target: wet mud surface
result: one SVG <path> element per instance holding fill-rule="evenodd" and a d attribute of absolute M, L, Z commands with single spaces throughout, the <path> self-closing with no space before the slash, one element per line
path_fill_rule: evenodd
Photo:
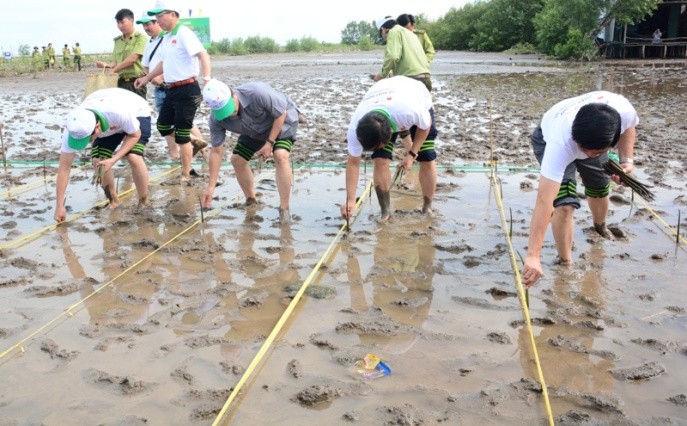
<path fill-rule="evenodd" d="M 223 418 L 225 424 L 547 424 L 547 405 L 556 424 L 685 424 L 687 420 L 687 365 L 685 269 L 687 246 L 670 232 L 679 224 L 685 230 L 687 139 L 685 61 L 606 62 L 580 65 L 547 61 L 539 57 L 441 52 L 433 65 L 434 99 L 439 132 L 438 184 L 433 219 L 423 215 L 416 169 L 391 191 L 391 220 L 381 223 L 376 196 L 365 198 L 349 232 L 343 234 L 338 205 L 344 201 L 345 130 L 351 114 L 379 66 L 380 52 L 338 55 L 282 55 L 216 59 L 212 75 L 232 84 L 261 79 L 290 94 L 307 118 L 293 151 L 294 177 L 290 225 L 279 225 L 278 199 L 272 166 L 255 164 L 260 204 L 245 207 L 230 165 L 224 164 L 213 210 L 201 212 L 197 203 L 205 178 L 181 186 L 160 136 L 154 136 L 146 151 L 151 173 L 151 206 L 139 210 L 130 191 L 115 211 L 102 206 L 104 195 L 89 184 L 93 172 L 85 155 L 74 168 L 68 194 L 70 222 L 53 228 L 54 185 L 61 119 L 81 98 L 86 74 L 66 73 L 2 79 L 1 118 L 9 166 L 2 169 L 0 225 L 0 424 L 212 424 L 301 285 L 309 284 L 301 300 Z M 555 266 L 555 248 L 549 233 L 543 252 L 545 277 L 529 293 L 532 335 L 525 323 L 512 267 L 524 253 L 538 176 L 528 137 L 545 110 L 560 99 L 595 89 L 615 90 L 630 99 L 640 114 L 636 152 L 637 178 L 651 186 L 657 199 L 649 205 L 622 187 L 614 187 L 608 224 L 624 237 L 607 241 L 594 233 L 586 204 L 576 212 L 574 266 Z M 364 380 L 354 365 L 371 352 L 391 367 L 391 375 Z M 504 230 L 488 160 L 496 156 L 506 226 Z M 115 167 L 120 190 L 132 188 L 128 167 Z M 205 106 L 196 122 L 209 139 Z M 547 385 L 545 396 L 539 378 L 532 341 Z M 371 179 L 372 166 L 366 165 L 359 195 Z M 206 174 L 206 166 L 199 157 L 195 166 Z M 514 255 L 505 234 L 512 234 Z"/>

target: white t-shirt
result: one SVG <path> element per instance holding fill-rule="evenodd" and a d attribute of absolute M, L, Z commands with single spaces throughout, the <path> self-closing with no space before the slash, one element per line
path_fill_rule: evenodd
<path fill-rule="evenodd" d="M 387 112 L 397 127 L 397 131 L 403 131 L 415 126 L 421 129 L 429 129 L 432 123 L 429 111 L 432 107 L 432 100 L 431 95 L 423 83 L 414 79 L 403 76 L 397 76 L 383 79 L 376 83 L 369 89 L 356 109 L 349 124 L 347 132 L 347 141 L 348 153 L 354 157 L 360 157 L 363 152 L 363 148 L 356 135 L 357 124 L 364 115 L 375 109 L 381 109 Z"/>
<path fill-rule="evenodd" d="M 151 112 L 150 107 L 147 101 L 137 94 L 128 90 L 117 88 L 104 89 L 97 90 L 84 99 L 78 108 L 92 109 L 96 110 L 104 116 L 109 126 L 108 130 L 100 134 L 99 138 L 106 137 L 116 133 L 134 134 L 141 127 L 137 117 L 151 117 Z M 61 152 L 66 153 L 73 153 L 77 151 L 69 147 L 67 142 L 68 136 L 68 132 L 64 129 L 62 139 Z"/>
<path fill-rule="evenodd" d="M 556 104 L 545 113 L 541 122 L 541 127 L 546 147 L 540 170 L 541 175 L 556 182 L 562 181 L 566 167 L 575 160 L 589 158 L 579 148 L 577 143 L 572 139 L 572 125 L 577 113 L 582 106 L 593 103 L 601 103 L 611 106 L 621 115 L 621 135 L 628 129 L 636 126 L 639 122 L 636 110 L 624 96 L 606 91 L 595 91 L 572 98 L 566 99 Z"/>
<path fill-rule="evenodd" d="M 171 83 L 184 80 L 198 75 L 199 71 L 199 61 L 196 55 L 206 50 L 194 32 L 189 28 L 180 23 L 169 33 L 165 34 L 159 50 L 162 50 L 161 60 L 163 63 L 163 69 L 164 79 L 166 83 Z"/>
<path fill-rule="evenodd" d="M 143 67 L 153 70 L 161 60 L 163 47 L 161 38 L 164 40 L 162 31 L 158 36 L 150 39 L 145 48 L 143 57 L 141 62 Z M 154 50 L 154 55 L 151 56 Z"/>

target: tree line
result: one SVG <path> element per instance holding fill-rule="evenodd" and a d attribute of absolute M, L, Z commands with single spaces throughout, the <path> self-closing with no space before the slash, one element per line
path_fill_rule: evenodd
<path fill-rule="evenodd" d="M 427 31 L 436 49 L 498 52 L 510 49 L 539 52 L 558 59 L 588 59 L 596 55 L 598 48 L 596 39 L 599 32 L 614 20 L 616 24 L 622 25 L 640 22 L 654 11 L 663 0 L 482 0 L 465 5 L 458 9 L 452 8 L 442 17 L 434 21 L 429 20 L 422 14 L 416 15 L 417 27 Z M 359 21 L 348 23 L 341 33 L 341 44 L 383 44 L 373 22 Z"/>

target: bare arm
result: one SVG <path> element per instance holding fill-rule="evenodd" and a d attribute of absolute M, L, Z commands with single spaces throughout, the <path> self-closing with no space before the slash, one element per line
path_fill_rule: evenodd
<path fill-rule="evenodd" d="M 361 159 L 361 157 L 354 157 L 349 154 L 347 158 L 346 171 L 346 200 L 341 209 L 342 217 L 346 218 L 350 218 L 354 211 L 356 200 L 356 191 L 358 182 Z"/>
<path fill-rule="evenodd" d="M 524 283 L 528 288 L 541 278 L 542 274 L 541 259 L 541 252 L 546 231 L 548 227 L 554 209 L 553 204 L 555 198 L 560 188 L 560 183 L 551 180 L 541 176 L 539 182 L 539 186 L 535 205 L 531 220 L 528 242 L 528 248 L 522 272 Z"/>
<path fill-rule="evenodd" d="M 626 173 L 631 173 L 634 169 L 633 162 L 628 162 L 627 159 L 633 161 L 634 155 L 634 147 L 636 139 L 636 128 L 632 127 L 627 129 L 624 133 L 621 134 L 617 145 L 617 148 L 621 163 L 621 165 Z"/>
<path fill-rule="evenodd" d="M 112 68 L 112 72 L 118 73 L 131 66 L 135 63 L 140 59 L 141 55 L 134 53 L 132 53 L 132 54 L 125 58 L 121 63 L 117 64 Z"/>
<path fill-rule="evenodd" d="M 65 198 L 67 186 L 68 186 L 70 173 L 74 157 L 74 154 L 64 153 L 60 153 L 59 162 L 56 184 L 56 206 L 54 215 L 54 219 L 58 222 L 63 222 L 66 218 Z"/>
<path fill-rule="evenodd" d="M 196 56 L 198 56 L 201 75 L 203 77 L 210 77 L 212 72 L 211 65 L 210 57 L 207 51 L 200 51 Z M 207 82 L 203 81 L 203 85 Z"/>
<path fill-rule="evenodd" d="M 212 200 L 220 169 L 222 159 L 224 156 L 224 145 L 219 145 L 221 146 L 211 148 L 209 158 L 209 177 L 206 189 L 203 193 L 202 204 L 202 208 L 210 208 L 212 204 Z"/>

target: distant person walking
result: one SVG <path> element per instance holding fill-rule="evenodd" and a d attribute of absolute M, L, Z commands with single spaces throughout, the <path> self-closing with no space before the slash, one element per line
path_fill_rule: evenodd
<path fill-rule="evenodd" d="M 52 45 L 52 43 L 48 43 L 47 51 L 48 57 L 49 66 L 50 68 L 54 68 L 56 63 L 56 53 L 55 49 Z"/>
<path fill-rule="evenodd" d="M 82 51 L 79 43 L 77 42 L 72 50 L 74 55 L 73 61 L 74 59 L 74 66 L 77 67 L 78 71 L 81 71 L 81 57 Z"/>
<path fill-rule="evenodd" d="M 391 76 L 406 76 L 417 80 L 423 82 L 431 93 L 432 87 L 430 69 L 427 57 L 418 37 L 411 31 L 397 24 L 396 20 L 388 16 L 377 21 L 377 26 L 382 36 L 386 41 L 386 47 L 381 72 L 373 77 L 375 82 Z"/>
<path fill-rule="evenodd" d="M 63 60 L 63 65 L 65 69 L 67 69 L 71 67 L 70 56 L 71 53 L 68 44 L 64 44 L 64 46 L 62 50 Z"/>
<path fill-rule="evenodd" d="M 43 60 L 41 52 L 39 50 L 38 46 L 34 46 L 32 54 L 32 58 L 31 61 L 32 65 L 32 69 L 34 73 L 38 71 L 42 68 L 42 64 Z"/>
<path fill-rule="evenodd" d="M 147 90 L 145 86 L 139 87 L 135 87 L 135 80 L 139 77 L 145 74 L 141 63 L 141 59 L 144 53 L 147 37 L 134 29 L 134 13 L 129 9 L 121 9 L 116 13 L 115 18 L 118 28 L 122 34 L 114 39 L 114 49 L 112 57 L 113 62 L 96 61 L 97 68 L 109 68 L 113 72 L 119 74 L 117 87 L 132 91 L 145 99 L 147 94 Z"/>
<path fill-rule="evenodd" d="M 48 52 L 46 46 L 42 46 L 42 50 L 41 54 L 43 59 L 44 69 L 46 69 L 46 70 L 50 68 L 50 60 Z"/>
<path fill-rule="evenodd" d="M 190 182 L 193 151 L 191 144 L 191 131 L 196 113 L 202 99 L 200 86 L 197 77 L 201 71 L 203 85 L 211 79 L 211 63 L 208 53 L 194 32 L 186 26 L 179 24 L 183 8 L 171 0 L 158 0 L 155 8 L 147 12 L 149 16 L 154 16 L 162 29 L 166 32 L 161 45 L 162 55 L 158 64 L 149 73 L 135 80 L 135 87 L 139 88 L 143 87 L 158 76 L 164 74 L 166 93 L 157 121 L 157 128 L 162 136 L 174 134 L 175 142 L 179 146 L 182 168 L 181 182 Z"/>
<path fill-rule="evenodd" d="M 429 62 L 433 61 L 436 55 L 436 52 L 430 38 L 425 30 L 415 28 L 416 21 L 414 16 L 410 14 L 402 14 L 397 17 L 396 21 L 399 25 L 406 28 L 411 31 L 417 36 Z"/>

